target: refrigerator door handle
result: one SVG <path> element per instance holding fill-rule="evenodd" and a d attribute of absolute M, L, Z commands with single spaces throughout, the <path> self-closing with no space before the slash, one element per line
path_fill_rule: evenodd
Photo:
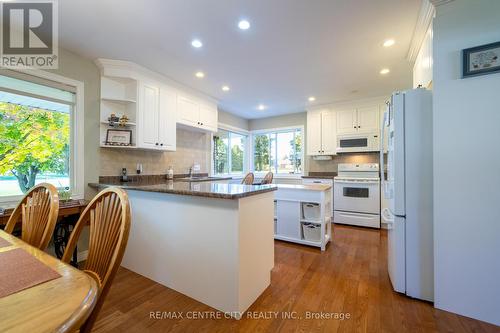
<path fill-rule="evenodd" d="M 383 185 L 386 180 L 385 177 L 385 163 L 384 156 L 385 130 L 388 119 L 389 114 L 390 104 L 391 103 L 387 102 L 387 109 L 382 118 L 381 122 L 380 145 L 380 164 L 381 182 Z"/>

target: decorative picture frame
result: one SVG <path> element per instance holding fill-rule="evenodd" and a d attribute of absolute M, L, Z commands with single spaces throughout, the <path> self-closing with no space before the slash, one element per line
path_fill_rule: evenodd
<path fill-rule="evenodd" d="M 104 142 L 108 145 L 121 146 L 131 146 L 132 144 L 132 130 L 112 129 L 108 129 L 106 133 L 106 142 Z"/>
<path fill-rule="evenodd" d="M 474 76 L 490 74 L 500 72 L 500 41 L 498 42 L 492 43 L 479 46 L 462 50 L 462 78 L 472 77 Z"/>

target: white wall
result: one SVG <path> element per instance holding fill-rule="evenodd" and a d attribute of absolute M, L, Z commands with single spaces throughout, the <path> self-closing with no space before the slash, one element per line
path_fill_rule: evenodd
<path fill-rule="evenodd" d="M 500 87 L 500 74 L 461 79 L 461 49 L 500 41 L 500 0 L 457 0 L 437 8 L 437 14 L 434 24 L 434 173 L 435 241 L 435 307 L 500 325 Z"/>
<path fill-rule="evenodd" d="M 100 74 L 99 70 L 91 60 L 84 58 L 59 47 L 59 68 L 55 70 L 50 71 L 65 77 L 84 82 L 84 110 L 85 114 L 84 119 L 84 152 L 85 156 L 84 171 L 85 197 L 90 200 L 97 192 L 86 185 L 90 182 L 97 182 L 99 174 L 99 121 L 100 99 Z"/>
<path fill-rule="evenodd" d="M 219 124 L 229 125 L 230 126 L 235 127 L 240 129 L 249 130 L 249 120 L 224 111 L 220 109 L 218 111 L 218 120 Z"/>

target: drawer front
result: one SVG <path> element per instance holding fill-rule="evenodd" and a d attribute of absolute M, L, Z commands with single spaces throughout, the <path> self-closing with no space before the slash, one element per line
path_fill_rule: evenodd
<path fill-rule="evenodd" d="M 314 184 L 325 184 L 334 186 L 333 185 L 333 180 L 331 179 L 322 179 L 308 178 L 304 178 L 301 182 L 305 185 Z"/>
<path fill-rule="evenodd" d="M 334 211 L 334 222 L 336 223 L 352 225 L 359 226 L 376 228 L 380 228 L 380 215 L 365 214 L 339 211 Z"/>

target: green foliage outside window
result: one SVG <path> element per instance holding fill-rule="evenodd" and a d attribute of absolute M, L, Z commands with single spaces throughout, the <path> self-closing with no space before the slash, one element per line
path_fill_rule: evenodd
<path fill-rule="evenodd" d="M 70 114 L 51 111 L 8 103 L 0 102 L 0 176 L 14 175 L 17 180 L 20 190 L 24 193 L 34 186 L 37 175 L 44 173 L 59 175 L 69 175 Z"/>

